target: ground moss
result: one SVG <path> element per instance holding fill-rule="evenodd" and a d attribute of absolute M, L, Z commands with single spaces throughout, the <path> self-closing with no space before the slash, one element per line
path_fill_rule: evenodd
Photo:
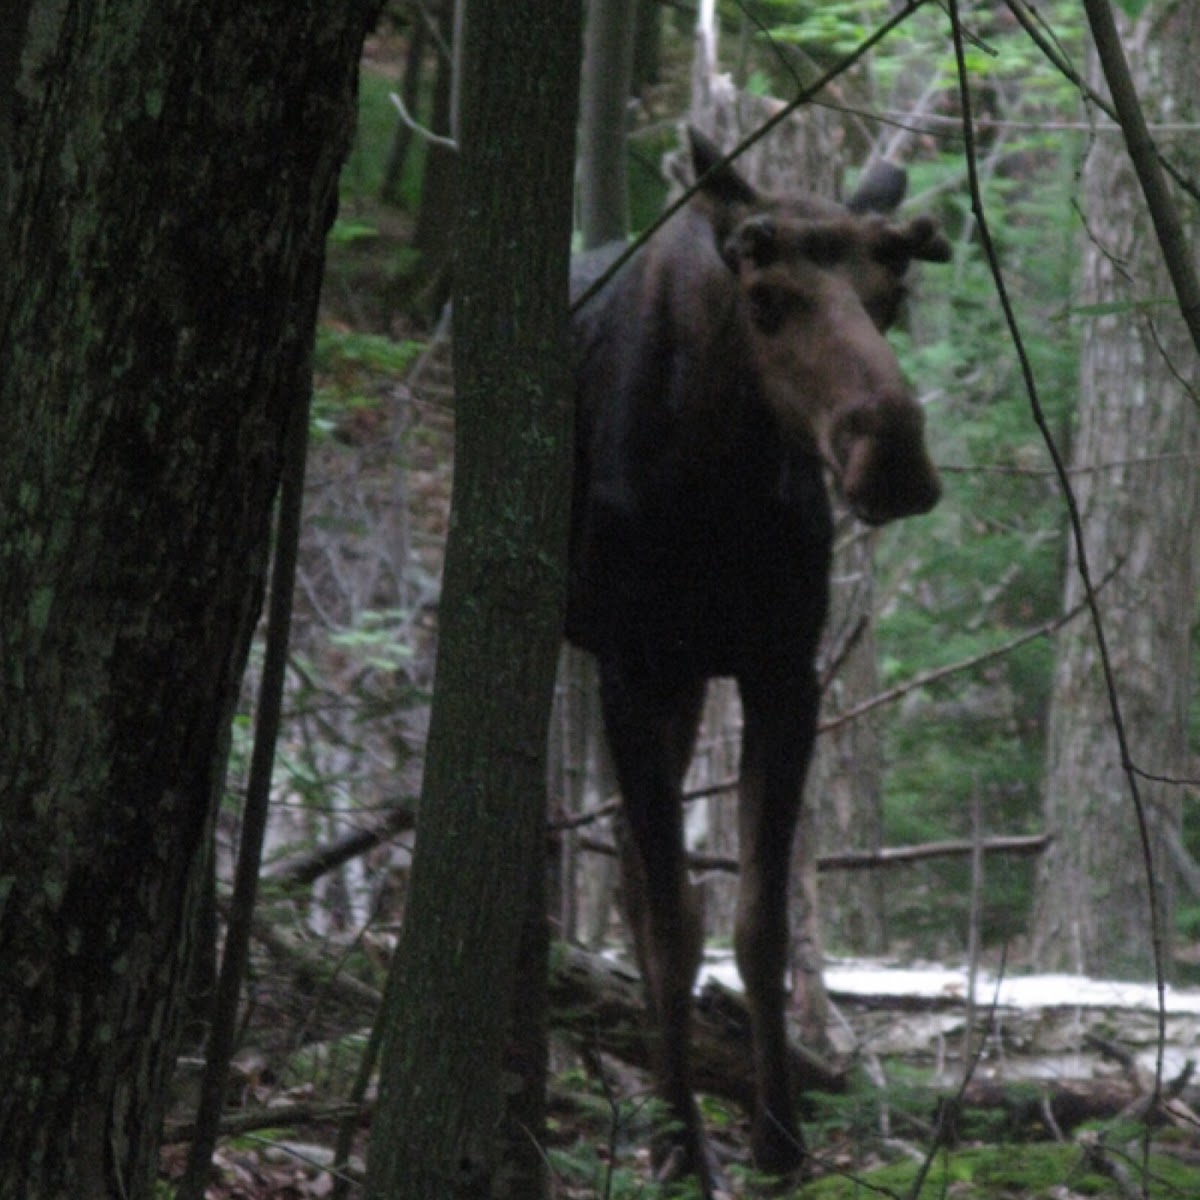
<path fill-rule="evenodd" d="M 1077 1144 L 1027 1144 L 969 1149 L 936 1155 L 917 1197 L 912 1193 L 921 1165 L 909 1160 L 854 1176 L 830 1176 L 805 1186 L 797 1194 L 797 1200 L 864 1200 L 868 1197 L 889 1195 L 912 1200 L 931 1200 L 956 1196 L 979 1200 L 1061 1200 L 1062 1196 L 1111 1198 L 1126 1196 L 1121 1184 L 1089 1165 L 1083 1149 Z M 1126 1174 L 1138 1194 L 1155 1200 L 1200 1196 L 1200 1170 L 1164 1155 L 1152 1154 L 1145 1170 L 1137 1147 L 1127 1150 L 1109 1150 L 1107 1158 Z"/>

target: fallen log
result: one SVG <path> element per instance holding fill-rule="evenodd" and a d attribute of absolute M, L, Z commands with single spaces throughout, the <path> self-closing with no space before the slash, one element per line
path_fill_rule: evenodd
<path fill-rule="evenodd" d="M 644 1017 L 644 1000 L 639 975 L 631 968 L 561 942 L 553 949 L 550 979 L 550 1023 L 553 1030 L 579 1042 L 585 1048 L 615 1057 L 628 1065 L 648 1070 L 652 1063 L 649 1027 Z M 753 1099 L 753 1073 L 748 1010 L 741 996 L 711 980 L 699 993 L 694 1009 L 692 1059 L 695 1088 L 749 1106 Z M 806 1091 L 845 1092 L 848 1085 L 846 1073 L 794 1042 L 789 1051 L 789 1067 L 797 1096 Z"/>
<path fill-rule="evenodd" d="M 886 848 L 873 851 L 845 851 L 818 856 L 816 867 L 819 872 L 838 870 L 867 870 L 938 858 L 968 856 L 977 847 L 969 838 Z M 996 836 L 982 839 L 978 846 L 983 853 L 1038 854 L 1052 841 L 1052 834 Z M 739 868 L 737 860 L 730 856 L 713 855 L 692 852 L 688 856 L 688 865 L 693 869 L 737 874 Z M 615 857 L 618 851 L 614 843 L 602 839 L 584 836 L 577 841 L 580 849 Z"/>
<path fill-rule="evenodd" d="M 648 1071 L 652 1063 L 651 1044 L 640 977 L 633 968 L 564 943 L 556 943 L 551 953 L 549 1027 L 590 1050 L 615 1058 L 630 1066 Z M 753 1080 L 748 1012 L 741 996 L 713 981 L 705 985 L 695 1003 L 693 1062 L 697 1088 L 748 1106 L 753 1100 Z M 319 951 L 260 922 L 255 927 L 255 937 L 269 949 L 277 966 L 295 980 L 295 990 L 306 997 L 323 996 L 322 1007 L 329 1007 L 335 1002 L 349 1024 L 368 1025 L 376 1019 L 380 993 L 346 974 L 330 975 L 328 964 Z M 797 1095 L 805 1091 L 844 1092 L 847 1087 L 846 1073 L 795 1043 L 788 1058 Z"/>
<path fill-rule="evenodd" d="M 416 812 L 409 807 L 396 807 L 391 809 L 386 817 L 371 827 L 355 830 L 309 851 L 275 861 L 264 868 L 261 878 L 281 884 L 302 885 L 312 883 L 323 875 L 366 853 L 400 833 L 412 831 L 416 826 Z"/>
<path fill-rule="evenodd" d="M 1195 1132 L 1197 1117 L 1185 1098 L 1167 1093 L 1156 1097 L 1128 1077 L 1111 1076 L 1084 1079 L 1015 1083 L 987 1080 L 971 1080 L 961 1095 L 961 1107 L 1004 1112 L 1006 1119 L 1006 1134 L 1014 1139 L 1048 1135 L 1056 1140 L 1062 1140 L 1085 1122 L 1121 1119 L 1153 1126 L 1172 1126 Z"/>
<path fill-rule="evenodd" d="M 1006 1135 L 1014 1138 L 1045 1137 L 1060 1140 L 1086 1121 L 1117 1118 L 1139 1099 L 1140 1092 L 1128 1079 L 1115 1077 L 1081 1080 L 1012 1083 L 989 1080 L 971 1080 L 961 1095 L 961 1108 L 1001 1111 L 1005 1115 Z"/>

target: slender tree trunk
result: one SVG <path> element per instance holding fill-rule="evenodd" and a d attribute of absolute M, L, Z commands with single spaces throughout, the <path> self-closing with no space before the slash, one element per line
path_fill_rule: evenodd
<path fill-rule="evenodd" d="M 662 23 L 663 5 L 657 0 L 636 0 L 636 21 L 631 78 L 631 90 L 635 95 L 645 87 L 659 82 L 661 71 L 662 43 Z"/>
<path fill-rule="evenodd" d="M 0 713 L 0 1196 L 5 1200 L 142 1200 L 152 1194 L 165 1089 L 174 1060 L 234 702 L 260 601 L 272 503 L 285 439 L 302 398 L 337 174 L 352 132 L 358 59 L 372 4 L 329 6 L 305 0 L 233 8 L 186 0 L 163 4 L 34 1 L 4 8 L 0 44 L 11 69 L 1 73 L 0 423 Z"/>
<path fill-rule="evenodd" d="M 1197 580 L 1196 528 L 1200 515 L 1200 426 L 1195 395 L 1200 376 L 1194 349 L 1174 304 L 1162 256 L 1121 139 L 1102 133 L 1090 150 L 1083 181 L 1087 209 L 1082 304 L 1106 309 L 1089 319 L 1083 350 L 1079 426 L 1073 450 L 1076 490 L 1093 578 L 1120 567 L 1098 599 L 1133 760 L 1139 771 L 1168 776 L 1186 776 L 1190 637 Z M 1057 837 L 1042 860 L 1035 907 L 1032 951 L 1042 966 L 1146 978 L 1153 970 L 1147 880 L 1130 790 L 1122 765 L 1092 629 L 1076 622 L 1062 633 L 1052 702 L 1045 795 L 1046 821 Z M 1143 104 L 1153 119 L 1187 124 L 1200 118 L 1200 6 L 1151 2 L 1137 22 L 1122 27 Z M 1142 777 L 1139 784 L 1147 809 L 1164 927 L 1169 932 L 1174 894 L 1165 837 L 1179 828 L 1180 789 Z M 1200 161 L 1193 138 L 1179 138 L 1169 149 L 1194 174 Z M 1081 600 L 1082 588 L 1072 551 L 1064 603 L 1068 608 Z M 1191 237 L 1199 231 L 1192 206 Z"/>
<path fill-rule="evenodd" d="M 424 17 L 419 12 L 414 18 L 405 60 L 402 84 L 402 99 L 409 114 L 417 114 L 420 96 L 422 71 L 429 28 Z M 398 203 L 401 195 L 401 186 L 404 170 L 415 135 L 410 124 L 402 119 L 397 119 L 381 189 L 381 199 L 388 203 Z"/>
<path fill-rule="evenodd" d="M 879 724 L 872 713 L 819 736 L 808 789 L 817 810 L 816 848 L 826 854 L 850 849 L 877 851 L 883 846 L 882 751 Z M 822 711 L 827 718 L 880 691 L 880 679 L 874 625 L 874 537 L 859 537 L 838 550 L 831 610 L 835 618 L 825 645 L 835 653 L 843 652 L 838 667 L 823 696 Z M 826 934 L 841 950 L 859 954 L 880 954 L 887 948 L 884 915 L 884 875 L 879 872 L 835 872 L 820 879 L 821 921 Z"/>
<path fill-rule="evenodd" d="M 449 272 L 459 195 L 458 155 L 444 145 L 430 143 L 426 146 L 419 213 L 413 235 L 413 245 L 421 254 L 421 271 L 426 282 L 429 304 L 434 312 L 441 308 L 450 290 Z M 429 127 L 438 135 L 455 137 L 454 76 L 458 54 L 456 50 L 449 57 L 439 52 L 434 81 Z M 453 44 L 454 0 L 443 0 L 439 12 L 438 23 L 446 42 Z"/>
<path fill-rule="evenodd" d="M 589 0 L 585 29 L 581 100 L 579 203 L 584 246 L 585 250 L 627 237 L 629 220 L 626 160 L 627 107 L 630 95 L 638 0 Z"/>
<path fill-rule="evenodd" d="M 536 1153 L 544 1062 L 538 1034 L 546 971 L 543 936 L 532 929 L 544 919 L 546 737 L 564 594 L 572 403 L 568 353 L 567 278 L 579 47 L 578 5 L 550 0 L 522 4 L 476 0 L 467 7 L 460 162 L 463 211 L 457 243 L 455 342 L 457 436 L 453 511 L 440 613 L 440 645 L 425 777 L 405 926 L 382 1019 L 386 1024 L 379 1103 L 370 1150 L 368 1194 L 374 1200 L 438 1200 L 506 1194 L 534 1197 L 541 1191 L 540 1169 L 516 1160 L 510 1177 L 498 1171 L 506 1090 L 510 1114 L 521 1112 L 523 1142 Z M 533 995 L 516 993 L 520 979 L 541 981 Z"/>

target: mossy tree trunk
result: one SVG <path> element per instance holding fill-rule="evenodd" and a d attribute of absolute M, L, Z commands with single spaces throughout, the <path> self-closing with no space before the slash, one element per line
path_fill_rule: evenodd
<path fill-rule="evenodd" d="M 166 1081 L 171 1073 L 234 701 L 260 601 L 271 510 L 286 432 L 307 382 L 325 235 L 353 122 L 357 65 L 372 3 L 330 6 L 306 0 L 248 5 L 30 0 L 0 9 L 0 397 L 0 909 L 0 1196 L 7 1200 L 140 1200 L 152 1194 Z"/>
<path fill-rule="evenodd" d="M 416 849 L 404 929 L 382 1018 L 387 1023 L 366 1193 L 375 1200 L 440 1200 L 508 1194 L 533 1199 L 542 1188 L 536 1148 L 544 1075 L 544 1052 L 539 1035 L 545 992 L 545 764 L 548 718 L 561 629 L 568 513 L 572 402 L 568 354 L 567 279 L 579 49 L 579 5 L 558 0 L 531 0 L 527 4 L 473 0 L 466 13 L 454 329 L 457 431 L 453 506 L 439 618 L 440 645 Z M 499 1169 L 506 1097 L 510 1114 L 519 1109 L 525 1157 L 509 1176 Z"/>

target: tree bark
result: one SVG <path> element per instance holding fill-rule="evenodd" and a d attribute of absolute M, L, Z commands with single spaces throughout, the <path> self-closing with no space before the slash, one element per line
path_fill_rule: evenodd
<path fill-rule="evenodd" d="M 261 596 L 271 510 L 285 439 L 303 396 L 323 262 L 324 235 L 335 208 L 337 174 L 352 132 L 358 58 L 374 5 L 297 3 L 218 8 L 192 0 L 122 5 L 34 2 L 5 9 L 4 54 L 17 69 L 0 77 L 0 132 L 4 133 L 0 313 L 0 679 L 0 1198 L 135 1198 L 152 1194 L 166 1083 L 172 1067 L 234 703 Z"/>
<path fill-rule="evenodd" d="M 627 106 L 629 102 L 637 17 L 637 0 L 589 0 L 585 29 L 581 100 L 579 188 L 581 226 L 585 250 L 626 238 L 629 224 L 626 159 Z"/>
<path fill-rule="evenodd" d="M 421 253 L 421 271 L 425 286 L 425 302 L 434 314 L 442 307 L 451 289 L 449 272 L 452 268 L 453 240 L 461 183 L 458 176 L 459 156 L 444 144 L 429 142 L 426 146 L 422 178 L 420 207 L 413 235 L 413 247 Z M 454 105 L 454 73 L 458 55 L 456 50 L 451 57 L 439 53 L 435 71 L 429 128 L 443 137 L 458 138 Z M 453 42 L 455 0 L 443 0 L 436 19 L 446 41 Z"/>
<path fill-rule="evenodd" d="M 579 5 L 550 0 L 520 5 L 474 0 L 466 11 L 460 175 L 462 212 L 455 283 L 456 471 L 439 622 L 441 637 L 416 848 L 403 933 L 381 1019 L 386 1023 L 378 1110 L 370 1150 L 367 1196 L 382 1200 L 540 1194 L 540 1172 L 519 1161 L 512 1179 L 498 1171 L 506 1089 L 530 1127 L 522 1135 L 527 1148 L 536 1143 L 544 1061 L 538 1030 L 545 984 L 544 917 L 546 736 L 555 664 L 562 626 L 573 404 L 568 355 L 567 284 L 579 46 Z M 516 992 L 517 981 L 541 979 L 529 1000 Z"/>
<path fill-rule="evenodd" d="M 1083 179 L 1087 206 L 1083 305 L 1098 307 L 1087 326 L 1082 360 L 1079 422 L 1072 465 L 1092 469 L 1077 477 L 1076 492 L 1093 579 L 1121 565 L 1098 599 L 1132 757 L 1137 770 L 1163 776 L 1187 775 L 1187 717 L 1193 609 L 1198 567 L 1195 531 L 1200 512 L 1200 481 L 1196 469 L 1200 430 L 1195 398 L 1200 371 L 1187 329 L 1169 300 L 1170 282 L 1125 149 L 1115 137 L 1100 135 L 1091 150 Z M 1035 904 L 1032 952 L 1041 966 L 1147 978 L 1154 971 L 1146 870 L 1126 772 L 1118 748 L 1092 628 L 1072 625 L 1062 633 L 1051 709 L 1044 805 L 1054 841 L 1042 862 Z M 1124 34 L 1145 105 L 1157 118 L 1183 124 L 1200 116 L 1200 81 L 1194 67 L 1200 47 L 1200 9 L 1196 5 L 1152 3 Z M 1142 777 L 1138 784 L 1146 807 L 1163 932 L 1170 933 L 1174 889 L 1164 833 L 1179 829 L 1180 789 Z M 1072 551 L 1064 606 L 1077 604 L 1083 591 Z M 1193 142 L 1181 138 L 1173 146 L 1174 156 L 1199 164 Z"/>
<path fill-rule="evenodd" d="M 1171 283 L 1181 315 L 1189 331 L 1194 348 L 1200 354 L 1200 286 L 1191 251 L 1174 197 L 1169 189 L 1148 128 L 1109 0 L 1083 0 L 1098 59 L 1125 141 L 1131 163 L 1137 176 L 1162 253 L 1164 266 Z"/>
<path fill-rule="evenodd" d="M 809 785 L 816 811 L 815 836 L 822 856 L 854 847 L 872 854 L 883 849 L 883 759 L 880 725 L 875 714 L 865 714 L 862 719 L 821 732 Z M 843 652 L 823 692 L 822 709 L 826 719 L 855 706 L 881 689 L 874 625 L 874 537 L 852 537 L 837 550 L 832 599 L 833 626 L 826 638 L 827 655 Z M 820 884 L 820 911 L 825 938 L 850 954 L 883 954 L 887 943 L 883 875 L 877 872 L 864 875 L 842 875 L 823 878 Z"/>
<path fill-rule="evenodd" d="M 428 24 L 423 14 L 417 11 L 412 20 L 402 79 L 402 97 L 406 110 L 411 114 L 417 113 L 421 93 L 422 71 L 428 34 Z M 385 203 L 398 204 L 401 198 L 401 184 L 404 170 L 415 134 L 410 124 L 398 116 L 380 191 L 380 197 Z"/>

